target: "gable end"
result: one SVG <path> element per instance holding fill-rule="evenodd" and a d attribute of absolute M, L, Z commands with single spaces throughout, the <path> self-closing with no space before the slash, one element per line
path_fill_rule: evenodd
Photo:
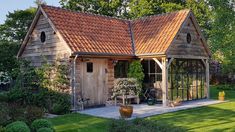
<path fill-rule="evenodd" d="M 166 53 L 168 57 L 183 58 L 208 58 L 212 55 L 211 54 L 208 47 L 207 46 L 205 39 L 202 34 L 196 21 L 194 16 L 192 12 L 190 12 L 189 17 L 186 18 L 182 26 L 176 35 L 174 39 L 168 49 Z"/>
<path fill-rule="evenodd" d="M 29 30 L 25 39 L 17 56 L 26 60 L 30 61 L 32 66 L 39 66 L 43 64 L 43 62 L 54 62 L 60 60 L 68 60 L 71 54 L 71 50 L 70 50 L 65 42 L 60 38 L 58 34 L 53 27 L 46 16 L 45 17 L 44 13 L 39 10 L 38 11 L 31 26 L 30 30 Z M 45 42 L 41 42 L 40 36 L 44 31 L 45 35 Z"/>

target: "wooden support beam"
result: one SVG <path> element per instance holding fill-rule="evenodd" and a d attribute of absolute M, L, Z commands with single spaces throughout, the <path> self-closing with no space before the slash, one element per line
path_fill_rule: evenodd
<path fill-rule="evenodd" d="M 200 56 L 186 55 L 169 55 L 166 57 L 170 58 L 174 58 L 187 59 L 208 59 L 208 57 Z"/>
<path fill-rule="evenodd" d="M 201 59 L 201 60 L 203 63 L 204 67 L 206 67 L 206 63 L 204 59 Z"/>
<path fill-rule="evenodd" d="M 206 62 L 206 92 L 208 100 L 210 97 L 210 90 L 209 86 L 210 88 L 209 83 L 209 61 L 207 58 L 205 64 Z"/>
<path fill-rule="evenodd" d="M 163 68 L 162 64 L 157 58 L 153 58 L 154 61 L 158 64 L 161 69 Z"/>
<path fill-rule="evenodd" d="M 168 68 L 167 70 L 168 59 L 164 57 L 162 59 L 162 97 L 163 107 L 167 107 L 168 105 Z"/>
<path fill-rule="evenodd" d="M 171 58 L 167 65 L 167 68 L 168 70 L 171 64 L 174 59 L 175 58 Z"/>

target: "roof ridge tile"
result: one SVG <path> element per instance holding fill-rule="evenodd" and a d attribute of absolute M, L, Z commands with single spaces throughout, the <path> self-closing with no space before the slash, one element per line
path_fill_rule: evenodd
<path fill-rule="evenodd" d="M 159 17 L 160 16 L 164 16 L 172 14 L 175 14 L 181 12 L 186 11 L 190 12 L 192 10 L 190 9 L 184 9 L 176 11 L 173 12 L 169 12 L 158 14 L 153 15 L 145 16 L 138 18 L 136 18 L 130 21 L 134 22 L 140 20 L 145 20 L 149 18 Z"/>
<path fill-rule="evenodd" d="M 130 19 L 126 19 L 113 16 L 103 15 L 104 14 L 99 14 L 88 12 L 84 11 L 86 12 L 79 11 L 75 11 L 73 10 L 60 7 L 53 6 L 49 5 L 39 5 L 42 7 L 54 8 L 55 9 L 62 10 L 74 13 L 78 13 L 90 15 L 94 16 L 103 17 L 111 19 L 113 19 L 125 21 L 127 22 L 131 20 Z"/>
<path fill-rule="evenodd" d="M 103 17 L 107 18 L 120 20 L 125 21 L 130 21 L 134 22 L 133 21 L 146 19 L 154 17 L 163 16 L 176 13 L 184 11 L 186 11 L 190 12 L 192 10 L 190 9 L 184 9 L 172 12 L 169 12 L 158 14 L 153 15 L 145 16 L 138 18 L 132 19 L 128 18 L 128 19 L 116 17 L 115 16 L 111 16 L 100 14 L 93 13 L 89 12 L 75 11 L 73 10 L 60 7 L 53 6 L 49 5 L 41 5 L 39 6 L 53 8 L 55 9 L 67 11 L 74 13 L 78 13 L 90 15 L 101 17 Z"/>

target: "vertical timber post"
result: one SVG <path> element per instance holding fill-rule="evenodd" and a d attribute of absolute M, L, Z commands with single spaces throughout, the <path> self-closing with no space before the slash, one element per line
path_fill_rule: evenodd
<path fill-rule="evenodd" d="M 73 106 L 74 99 L 74 95 L 73 97 L 74 93 L 74 77 L 73 79 L 74 73 L 74 69 L 73 60 L 71 60 L 71 74 L 70 81 L 71 85 L 70 83 L 71 87 L 71 111 L 74 111 L 74 104 Z"/>
<path fill-rule="evenodd" d="M 206 92 L 207 96 L 207 99 L 211 98 L 210 97 L 210 90 L 209 86 L 210 88 L 209 83 L 209 79 L 210 81 L 209 76 L 209 59 L 206 59 L 206 87 L 207 91 L 206 89 L 207 93 Z"/>
<path fill-rule="evenodd" d="M 168 59 L 165 57 L 163 57 L 162 60 L 162 95 L 163 93 L 162 98 L 163 107 L 169 106 L 168 105 L 168 68 L 167 70 Z"/>

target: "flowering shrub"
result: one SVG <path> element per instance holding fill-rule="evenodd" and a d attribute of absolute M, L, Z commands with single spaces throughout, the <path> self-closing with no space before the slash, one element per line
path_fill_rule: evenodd
<path fill-rule="evenodd" d="M 112 93 L 113 91 L 113 97 L 115 97 L 119 95 L 139 95 L 141 91 L 141 88 L 137 80 L 138 79 L 132 78 L 119 78 L 115 80 L 114 83 L 114 87 Z"/>
<path fill-rule="evenodd" d="M 10 83 L 11 79 L 11 78 L 8 74 L 7 72 L 0 72 L 0 86 L 1 84 L 5 85 Z"/>

